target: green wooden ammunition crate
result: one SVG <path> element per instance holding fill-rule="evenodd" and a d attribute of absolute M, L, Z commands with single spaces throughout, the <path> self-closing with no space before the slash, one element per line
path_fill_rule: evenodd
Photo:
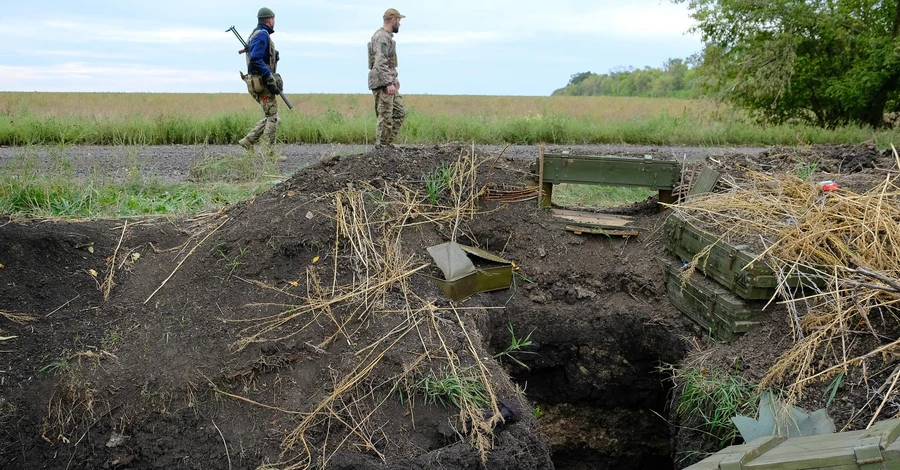
<path fill-rule="evenodd" d="M 552 184 L 567 183 L 649 188 L 656 190 L 672 190 L 680 179 L 681 173 L 679 162 L 655 159 L 648 157 L 601 156 L 579 156 L 562 153 L 560 154 L 544 154 L 544 167 L 543 182 Z M 532 169 L 536 177 L 540 169 L 540 156 Z"/>
<path fill-rule="evenodd" d="M 719 237 L 706 232 L 685 220 L 681 215 L 674 213 L 667 218 L 664 227 L 665 245 L 667 249 L 684 260 L 691 261 L 699 253 L 703 252 L 708 246 L 713 245 L 708 254 L 699 261 L 697 269 L 709 277 L 729 288 L 733 292 L 742 298 L 755 300 L 772 298 L 779 283 L 776 274 L 764 261 L 758 261 L 750 266 L 746 266 L 758 256 L 742 245 L 732 245 L 718 239 Z M 791 279 L 788 284 L 796 286 L 799 279 Z"/>
<path fill-rule="evenodd" d="M 710 336 L 720 341 L 730 341 L 735 335 L 747 332 L 759 325 L 758 319 L 764 314 L 758 302 L 752 304 L 738 298 L 724 287 L 696 272 L 682 286 L 682 267 L 679 261 L 666 257 L 659 260 L 664 270 L 668 295 L 674 306 L 709 332 Z"/>
<path fill-rule="evenodd" d="M 808 470 L 812 469 L 831 470 L 851 470 L 900 469 L 900 441 L 896 440 L 900 432 L 900 419 L 893 419 L 877 423 L 868 430 L 786 439 L 782 437 L 762 437 L 746 444 L 729 447 L 690 467 L 685 470 Z"/>

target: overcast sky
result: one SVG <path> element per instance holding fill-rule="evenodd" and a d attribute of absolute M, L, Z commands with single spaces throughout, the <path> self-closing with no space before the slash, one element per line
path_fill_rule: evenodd
<path fill-rule="evenodd" d="M 380 25 L 384 9 L 394 7 L 406 16 L 397 35 L 400 80 L 404 94 L 547 95 L 566 84 L 572 74 L 589 70 L 603 74 L 617 67 L 659 67 L 669 57 L 683 58 L 701 50 L 700 38 L 687 32 L 693 23 L 684 5 L 673 5 L 667 0 L 457 0 L 453 1 L 393 0 L 389 3 L 366 0 L 277 0 L 257 5 L 241 0 L 119 2 L 87 0 L 37 0 L 30 2 L 7 2 L 0 11 L 0 29 L 5 47 L 0 48 L 0 91 L 242 92 L 247 91 L 237 73 L 246 67 L 235 36 L 224 31 L 234 24 L 245 39 L 255 26 L 258 7 L 267 6 L 276 12 L 275 42 L 282 59 L 278 66 L 289 93 L 367 93 L 366 43 Z"/>

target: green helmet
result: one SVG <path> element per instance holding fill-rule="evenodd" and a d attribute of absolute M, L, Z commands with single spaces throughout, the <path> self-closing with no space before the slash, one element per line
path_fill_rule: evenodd
<path fill-rule="evenodd" d="M 263 19 L 274 18 L 275 16 L 274 12 L 271 9 L 264 7 L 258 11 L 258 16 L 257 14 L 258 19 Z"/>

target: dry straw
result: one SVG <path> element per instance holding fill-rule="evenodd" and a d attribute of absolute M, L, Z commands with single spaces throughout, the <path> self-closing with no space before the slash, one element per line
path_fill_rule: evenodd
<path fill-rule="evenodd" d="M 776 361 L 762 380 L 761 387 L 785 386 L 789 400 L 801 399 L 805 387 L 816 381 L 829 380 L 852 367 L 868 365 L 868 372 L 880 369 L 876 363 L 900 353 L 900 340 L 890 333 L 897 327 L 896 308 L 900 299 L 900 258 L 894 250 L 900 240 L 900 190 L 897 173 L 889 173 L 870 190 L 860 195 L 843 188 L 833 192 L 823 192 L 814 184 L 791 174 L 771 175 L 744 169 L 745 176 L 727 191 L 690 199 L 672 209 L 697 224 L 722 235 L 722 240 L 753 246 L 759 254 L 754 263 L 766 262 L 778 275 L 777 299 L 786 306 L 795 337 L 794 345 Z M 896 390 L 892 385 L 885 397 Z M 699 256 L 691 264 L 697 266 Z"/>
<path fill-rule="evenodd" d="M 428 224 L 449 228 L 453 240 L 458 236 L 463 222 L 477 215 L 477 201 L 484 191 L 478 184 L 477 173 L 483 161 L 477 157 L 474 148 L 461 150 L 458 160 L 449 166 L 451 177 L 446 189 L 445 204 L 433 204 L 423 192 L 397 183 L 378 189 L 365 185 L 348 187 L 333 194 L 335 232 L 330 279 L 322 279 L 323 268 L 315 263 L 307 268 L 305 279 L 306 293 L 301 295 L 256 281 L 246 281 L 286 297 L 291 303 L 247 305 L 251 307 L 278 308 L 277 314 L 253 318 L 225 320 L 246 325 L 232 348 L 241 350 L 254 343 L 279 341 L 296 336 L 314 324 L 328 324 L 332 333 L 322 337 L 314 348 L 321 350 L 338 341 L 344 342 L 354 353 L 356 366 L 347 372 L 333 377 L 331 389 L 311 409 L 300 411 L 302 418 L 283 440 L 282 462 L 268 468 L 301 469 L 327 465 L 337 452 L 349 446 L 374 455 L 386 462 L 382 451 L 388 444 L 388 436 L 375 418 L 387 400 L 399 394 L 408 398 L 412 417 L 416 379 L 436 371 L 447 371 L 455 378 L 472 374 L 484 385 L 494 418 L 487 423 L 483 418 L 485 411 L 464 397 L 460 403 L 460 431 L 485 457 L 493 445 L 491 428 L 500 417 L 488 367 L 482 361 L 469 330 L 474 327 L 455 310 L 442 311 L 410 289 L 410 278 L 429 265 L 415 262 L 417 256 L 402 244 L 405 229 Z M 397 370 L 386 369 L 385 358 L 395 354 L 398 345 L 404 344 L 402 357 L 409 357 L 411 343 L 422 347 L 415 359 Z M 455 352 L 444 339 L 448 337 L 466 339 L 467 349 Z M 374 326 L 385 332 L 376 340 L 365 340 L 367 331 Z M 391 377 L 375 384 L 375 377 Z"/>

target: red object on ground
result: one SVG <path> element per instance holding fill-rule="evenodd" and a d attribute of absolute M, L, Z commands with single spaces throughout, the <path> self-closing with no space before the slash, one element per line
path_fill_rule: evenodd
<path fill-rule="evenodd" d="M 838 189 L 838 184 L 832 181 L 824 181 L 818 183 L 819 188 L 823 191 L 834 191 Z"/>

